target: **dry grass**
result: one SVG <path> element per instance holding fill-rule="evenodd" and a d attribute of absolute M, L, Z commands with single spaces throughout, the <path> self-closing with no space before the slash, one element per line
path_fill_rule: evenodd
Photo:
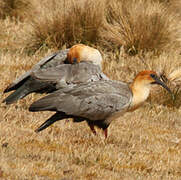
<path fill-rule="evenodd" d="M 60 48 L 64 45 L 70 46 L 78 42 L 87 43 L 92 43 L 97 41 L 99 33 L 99 29 L 102 27 L 103 23 L 104 11 L 103 13 L 104 7 L 104 0 L 99 0 L 95 2 L 94 0 L 83 0 L 77 1 L 73 0 L 59 1 L 54 0 L 48 1 L 50 0 L 44 0 L 44 3 L 41 4 L 35 0 L 32 2 L 35 8 L 32 14 L 32 19 L 31 17 L 30 23 L 32 26 L 33 31 L 29 34 L 27 42 L 27 48 L 33 51 L 43 47 L 54 48 Z M 101 9 L 97 10 L 98 6 Z"/>
<path fill-rule="evenodd" d="M 1 0 L 0 3 L 0 18 L 5 19 L 7 17 L 9 17 L 13 19 L 23 20 L 26 16 L 27 9 L 29 9 L 31 5 L 30 1 L 26 0 Z"/>
<path fill-rule="evenodd" d="M 180 29 L 180 24 L 177 13 L 170 13 L 170 9 L 166 7 L 163 3 L 141 0 L 138 1 L 134 0 L 123 1 L 116 0 L 109 3 L 106 12 L 106 23 L 104 27 L 105 30 L 103 34 L 104 41 L 112 42 L 113 46 L 119 47 L 124 46 L 126 52 L 131 55 L 135 55 L 141 51 L 150 51 L 158 53 L 170 49 L 176 49 L 180 46 L 181 42 L 180 37 L 181 32 Z"/>
<path fill-rule="evenodd" d="M 173 12 L 178 14 L 179 17 L 181 17 L 181 10 L 180 12 L 181 5 L 181 1 L 179 0 L 174 0 L 170 1 L 167 5 L 169 6 L 167 6 L 171 13 L 173 13 Z"/>
<path fill-rule="evenodd" d="M 106 141 L 100 130 L 97 136 L 92 135 L 86 123 L 75 123 L 62 121 L 56 123 L 41 133 L 37 134 L 33 131 L 53 113 L 48 112 L 36 113 L 28 113 L 28 108 L 31 103 L 42 96 L 33 94 L 8 107 L 0 103 L 0 178 L 5 179 L 74 179 L 118 179 L 181 179 L 181 122 L 180 118 L 181 114 L 181 105 L 180 92 L 177 92 L 176 100 L 173 102 L 169 94 L 164 90 L 159 87 L 154 87 L 150 97 L 144 106 L 134 112 L 126 114 L 113 122 L 109 129 L 109 136 Z M 124 19 L 125 31 L 128 32 L 133 31 L 137 34 L 126 34 L 133 40 L 139 37 L 142 31 L 143 36 L 139 43 L 135 46 L 135 41 L 131 41 L 139 53 L 134 56 L 129 56 L 126 47 L 128 41 L 117 41 L 118 37 L 124 40 L 125 34 L 118 33 L 119 36 L 112 36 L 112 30 L 101 31 L 103 26 L 105 26 L 105 12 L 102 11 L 105 5 L 110 8 L 105 10 L 113 11 L 118 16 L 121 10 L 114 6 L 116 1 L 111 5 L 102 0 L 98 1 L 94 4 L 93 1 L 81 1 L 79 8 L 77 1 L 64 1 L 69 5 L 66 10 L 66 16 L 69 20 L 65 18 L 64 24 L 60 24 L 64 13 L 61 8 L 61 3 L 58 1 L 49 1 L 49 7 L 46 0 L 40 4 L 36 1 L 32 1 L 34 7 L 26 17 L 26 21 L 12 20 L 10 17 L 0 20 L 1 29 L 0 30 L 0 72 L 1 83 L 0 90 L 0 102 L 6 96 L 2 93 L 6 86 L 14 79 L 27 70 L 40 59 L 65 44 L 69 46 L 75 42 L 82 42 L 93 43 L 92 45 L 100 50 L 104 56 L 104 71 L 110 78 L 130 82 L 136 74 L 138 72 L 144 69 L 151 69 L 155 70 L 166 77 L 170 81 L 169 85 L 174 91 L 180 87 L 181 70 L 180 53 L 180 47 L 177 48 L 177 44 L 180 41 L 177 36 L 179 23 L 176 18 L 177 24 L 169 19 L 176 16 L 180 13 L 172 7 L 179 5 L 179 1 L 173 0 L 169 6 L 167 1 L 154 0 L 147 2 L 140 8 L 140 1 L 132 6 L 124 6 L 124 12 L 129 12 L 133 9 L 133 15 L 127 16 L 123 15 L 131 19 Z M 157 17 L 154 31 L 154 24 L 147 21 L 152 17 Z M 32 11 L 39 13 L 35 15 L 37 19 L 32 18 Z M 165 13 L 170 10 L 170 14 L 164 17 L 160 14 Z M 119 19 L 117 16 L 113 16 L 112 23 Z M 89 29 L 89 25 L 97 30 L 96 32 Z M 158 33 L 154 40 L 150 39 L 154 37 L 153 32 Z M 135 23 L 137 22 L 141 27 L 139 31 Z M 105 46 L 106 32 L 107 38 L 106 49 L 102 48 Z M 150 27 L 147 34 L 145 34 L 146 27 Z M 103 3 L 100 9 L 97 3 Z M 67 29 L 61 29 L 66 23 Z M 165 39 L 165 34 L 169 34 L 168 39 Z M 38 51 L 31 56 L 32 52 L 38 49 Z M 164 32 L 162 27 L 159 23 L 163 25 L 166 32 Z M 95 33 L 95 37 L 91 38 L 93 32 Z M 31 53 L 25 53 L 25 49 L 31 52 Z M 139 12 L 136 16 L 136 7 Z M 37 48 L 32 50 L 32 45 Z M 159 50 L 159 55 L 154 53 Z M 121 27 L 120 23 L 116 31 Z M 83 16 L 79 17 L 78 12 Z M 128 4 L 132 1 L 127 1 Z M 27 42 L 30 43 L 27 47 Z"/>

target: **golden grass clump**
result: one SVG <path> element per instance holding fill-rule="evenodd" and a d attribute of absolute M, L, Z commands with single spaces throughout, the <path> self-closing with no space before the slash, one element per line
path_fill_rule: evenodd
<path fill-rule="evenodd" d="M 126 51 L 127 52 L 132 55 L 136 54 L 141 51 L 148 51 L 161 52 L 167 50 L 177 48 L 180 46 L 181 40 L 180 38 L 181 34 L 180 27 L 180 23 L 178 17 L 176 13 L 170 13 L 163 3 L 142 0 L 138 0 L 120 1 L 116 0 L 109 3 L 106 12 L 106 22 L 104 28 L 104 32 L 102 35 L 104 40 L 108 42 L 110 41 L 115 46 L 119 47 L 123 45 Z"/>
<path fill-rule="evenodd" d="M 5 19 L 7 17 L 13 18 L 17 19 L 15 18 L 21 19 L 21 20 L 25 18 L 26 15 L 25 15 L 28 9 L 29 7 L 30 9 L 31 4 L 29 0 L 1 0 L 0 3 L 0 17 L 1 19 Z"/>
<path fill-rule="evenodd" d="M 166 5 L 168 5 L 167 8 L 168 8 L 170 13 L 174 12 L 178 14 L 179 18 L 181 18 L 181 10 L 180 12 L 181 6 L 181 1 L 179 0 L 171 0 L 173 1 L 168 1 L 170 2 Z"/>
<path fill-rule="evenodd" d="M 43 46 L 60 48 L 63 44 L 72 45 L 77 42 L 86 43 L 96 43 L 98 36 L 100 27 L 102 26 L 104 11 L 103 13 L 104 5 L 104 0 L 100 0 L 96 1 L 92 0 L 83 0 L 77 1 L 71 0 L 61 1 L 51 0 L 53 1 L 45 0 L 41 4 L 39 2 L 34 0 L 32 3 L 35 8 L 35 12 L 33 14 L 31 21 L 32 28 L 32 32 L 30 34 L 28 42 L 27 40 L 28 47 L 36 50 Z M 98 11 L 98 7 L 100 8 Z"/>

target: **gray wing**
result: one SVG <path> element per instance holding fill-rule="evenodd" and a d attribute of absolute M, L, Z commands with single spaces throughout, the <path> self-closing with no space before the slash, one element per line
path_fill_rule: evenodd
<path fill-rule="evenodd" d="M 113 114 L 124 110 L 129 107 L 132 98 L 132 94 L 127 84 L 120 82 L 114 81 L 108 80 L 110 81 L 98 81 L 79 85 L 70 90 L 65 88 L 66 89 L 59 90 L 52 94 L 41 99 L 34 103 L 30 107 L 30 111 L 41 111 L 48 110 L 64 112 L 68 115 L 83 117 L 90 120 L 102 120 L 107 118 Z"/>
<path fill-rule="evenodd" d="M 70 50 L 68 49 L 64 50 L 62 50 L 52 54 L 42 59 L 36 64 L 31 68 L 33 69 L 31 69 L 22 75 L 18 78 L 14 80 L 12 84 L 11 84 L 6 88 L 4 92 L 8 92 L 12 90 L 16 89 L 16 87 L 22 84 L 31 74 L 31 73 L 40 69 L 45 69 L 50 67 L 54 67 L 60 64 L 63 64 L 65 60 L 67 57 L 67 52 Z"/>
<path fill-rule="evenodd" d="M 65 59 L 66 61 L 68 51 L 70 50 L 68 49 L 64 49 L 66 50 L 61 50 L 51 55 L 40 60 L 37 64 L 33 66 L 33 70 L 40 69 L 46 69 L 48 68 L 57 66 L 61 64 L 64 64 Z"/>
<path fill-rule="evenodd" d="M 82 83 L 96 81 L 104 79 L 108 79 L 108 77 L 102 73 L 102 72 L 99 66 L 93 64 L 88 62 L 82 62 L 80 63 L 71 65 L 69 64 L 65 64 L 54 67 L 56 68 L 40 69 L 40 70 L 33 73 L 33 77 L 36 79 L 38 79 L 41 81 L 47 81 L 56 84 L 56 88 L 59 89 L 63 87 L 69 86 L 73 86 Z"/>

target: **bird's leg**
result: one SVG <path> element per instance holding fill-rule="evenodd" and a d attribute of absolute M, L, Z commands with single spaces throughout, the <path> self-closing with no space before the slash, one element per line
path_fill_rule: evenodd
<path fill-rule="evenodd" d="M 108 129 L 107 128 L 102 131 L 104 131 L 105 139 L 107 138 L 108 133 Z"/>
<path fill-rule="evenodd" d="M 94 125 L 90 124 L 89 125 L 89 126 L 94 135 L 96 135 L 96 132 L 94 128 Z"/>
<path fill-rule="evenodd" d="M 87 120 L 87 123 L 91 130 L 94 135 L 96 135 L 96 132 L 94 126 L 95 126 L 93 122 L 92 124 L 92 122 Z"/>

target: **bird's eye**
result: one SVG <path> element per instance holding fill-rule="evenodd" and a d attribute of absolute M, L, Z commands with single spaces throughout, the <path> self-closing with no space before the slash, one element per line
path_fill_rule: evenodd
<path fill-rule="evenodd" d="M 77 58 L 74 57 L 73 59 L 73 63 L 77 63 Z"/>
<path fill-rule="evenodd" d="M 156 75 L 155 74 L 151 74 L 149 75 L 153 78 L 156 78 Z"/>

